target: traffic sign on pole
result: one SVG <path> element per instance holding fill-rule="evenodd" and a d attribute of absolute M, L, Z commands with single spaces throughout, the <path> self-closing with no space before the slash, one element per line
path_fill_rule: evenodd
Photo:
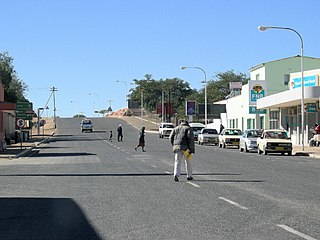
<path fill-rule="evenodd" d="M 18 119 L 16 123 L 19 128 L 23 128 L 25 125 L 25 120 L 23 119 Z"/>

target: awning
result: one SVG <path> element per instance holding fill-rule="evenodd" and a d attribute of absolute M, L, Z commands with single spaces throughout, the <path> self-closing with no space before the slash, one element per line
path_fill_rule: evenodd
<path fill-rule="evenodd" d="M 264 97 L 260 99 L 257 99 L 257 109 L 279 108 L 283 108 L 296 106 L 301 105 L 301 88 L 297 88 L 295 89 L 289 90 L 268 96 Z M 305 104 L 310 103 L 314 103 L 319 100 L 320 94 L 320 86 L 315 86 L 311 87 L 305 87 L 304 90 L 304 102 Z"/>

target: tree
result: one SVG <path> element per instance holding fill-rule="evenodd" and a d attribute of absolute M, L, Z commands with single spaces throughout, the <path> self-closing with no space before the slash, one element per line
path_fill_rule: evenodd
<path fill-rule="evenodd" d="M 217 101 L 224 100 L 231 92 L 229 85 L 229 83 L 234 82 L 241 82 L 243 85 L 247 83 L 249 79 L 245 73 L 235 73 L 234 70 L 229 70 L 225 72 L 218 72 L 214 77 L 214 79 L 208 81 L 207 86 L 207 97 L 208 97 L 207 101 L 208 103 L 212 103 Z M 201 92 L 201 98 L 204 99 L 204 89 L 202 89 Z"/>
<path fill-rule="evenodd" d="M 141 98 L 143 95 L 144 108 L 151 112 L 155 111 L 158 104 L 161 104 L 162 100 L 162 94 L 164 93 L 165 98 L 165 102 L 172 103 L 174 108 L 174 112 L 178 112 L 180 108 L 184 103 L 187 97 L 191 94 L 196 92 L 196 90 L 191 89 L 188 83 L 178 78 L 168 79 L 163 79 L 157 80 L 153 79 L 151 74 L 146 74 L 144 79 L 139 80 L 135 79 L 133 80 L 136 86 L 135 88 L 131 89 L 130 99 L 137 102 L 141 104 Z"/>
<path fill-rule="evenodd" d="M 9 56 L 10 55 L 6 52 L 2 53 L 0 53 L 0 79 L 4 87 L 4 101 L 11 102 L 15 103 L 21 101 L 28 101 L 24 96 L 25 93 L 28 87 L 22 80 L 20 80 L 15 70 L 14 69 L 13 62 L 13 58 Z"/>

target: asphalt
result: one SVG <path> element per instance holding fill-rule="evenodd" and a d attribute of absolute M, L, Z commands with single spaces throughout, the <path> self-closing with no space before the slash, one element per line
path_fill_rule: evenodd
<path fill-rule="evenodd" d="M 0 159 L 16 159 L 20 157 L 28 155 L 28 153 L 32 151 L 32 149 L 36 147 L 42 143 L 45 142 L 56 133 L 56 130 L 51 123 L 46 125 L 48 126 L 44 129 L 43 134 L 39 135 L 31 135 L 28 140 L 29 141 L 15 143 L 8 146 L 6 151 L 0 153 Z M 138 129 L 139 129 L 143 126 L 145 127 L 147 132 L 152 132 L 157 133 L 158 131 L 159 122 L 145 116 L 142 120 L 140 117 L 132 116 L 116 116 L 116 118 L 120 118 L 125 121 L 129 124 Z M 316 147 L 304 146 L 304 150 L 302 150 L 302 146 L 296 145 L 293 148 L 293 155 L 298 156 L 308 156 L 314 158 L 320 158 L 320 147 Z"/>

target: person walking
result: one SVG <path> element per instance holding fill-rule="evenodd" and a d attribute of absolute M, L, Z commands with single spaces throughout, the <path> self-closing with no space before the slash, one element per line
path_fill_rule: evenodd
<path fill-rule="evenodd" d="M 174 181 L 178 182 L 180 177 L 182 157 L 184 157 L 185 161 L 185 165 L 187 174 L 187 180 L 189 181 L 193 180 L 193 175 L 191 163 L 191 157 L 188 161 L 188 157 L 185 155 L 185 151 L 189 151 L 191 155 L 195 153 L 195 149 L 194 136 L 192 129 L 189 125 L 187 121 L 183 120 L 180 120 L 180 125 L 174 128 L 169 137 L 171 143 L 173 147 L 174 157 Z"/>
<path fill-rule="evenodd" d="M 140 147 L 142 148 L 142 152 L 145 152 L 144 148 L 145 146 L 145 127 L 142 127 L 140 131 L 139 132 L 139 142 L 137 146 L 135 147 L 135 151 L 137 151 L 137 148 Z"/>
<path fill-rule="evenodd" d="M 112 130 L 110 130 L 109 135 L 109 141 L 112 142 L 112 139 L 113 135 Z"/>
<path fill-rule="evenodd" d="M 117 136 L 118 142 L 122 141 L 121 142 L 123 141 L 123 137 L 122 128 L 121 124 L 119 124 L 117 130 L 118 135 Z"/>

